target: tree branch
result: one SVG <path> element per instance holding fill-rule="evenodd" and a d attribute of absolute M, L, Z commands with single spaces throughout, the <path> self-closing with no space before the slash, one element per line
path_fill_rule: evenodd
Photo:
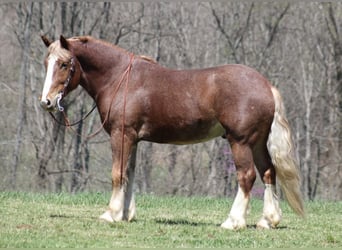
<path fill-rule="evenodd" d="M 278 31 L 279 25 L 281 21 L 284 17 L 290 7 L 290 4 L 287 4 L 287 5 L 283 11 L 281 13 L 277 19 L 272 29 L 271 30 L 269 38 L 267 43 L 262 52 L 260 63 L 259 62 L 258 68 L 261 68 L 265 60 L 265 56 L 267 49 L 269 49 L 271 46 L 273 42 Z"/>

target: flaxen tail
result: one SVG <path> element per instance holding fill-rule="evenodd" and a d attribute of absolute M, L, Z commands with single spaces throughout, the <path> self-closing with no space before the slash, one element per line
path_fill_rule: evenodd
<path fill-rule="evenodd" d="M 281 188 L 289 204 L 298 215 L 304 216 L 304 208 L 300 188 L 300 175 L 294 155 L 293 150 L 293 145 L 290 128 L 285 116 L 285 112 L 283 102 L 278 90 L 274 87 L 271 87 L 275 102 L 275 111 L 273 121 L 267 143 L 267 147 L 276 171 L 276 175 L 280 183 Z"/>

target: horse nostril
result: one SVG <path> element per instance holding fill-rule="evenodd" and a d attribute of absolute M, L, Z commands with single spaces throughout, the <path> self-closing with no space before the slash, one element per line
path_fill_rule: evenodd
<path fill-rule="evenodd" d="M 49 108 L 51 105 L 51 101 L 47 99 L 46 100 L 42 100 L 40 103 L 42 108 L 43 107 L 45 109 Z"/>

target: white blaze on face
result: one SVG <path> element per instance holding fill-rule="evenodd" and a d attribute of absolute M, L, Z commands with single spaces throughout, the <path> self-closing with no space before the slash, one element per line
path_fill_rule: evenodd
<path fill-rule="evenodd" d="M 45 79 L 42 95 L 41 100 L 42 102 L 46 102 L 47 100 L 47 96 L 50 90 L 53 83 L 53 72 L 54 66 L 57 60 L 56 57 L 52 56 L 49 56 L 48 61 L 46 78 Z"/>

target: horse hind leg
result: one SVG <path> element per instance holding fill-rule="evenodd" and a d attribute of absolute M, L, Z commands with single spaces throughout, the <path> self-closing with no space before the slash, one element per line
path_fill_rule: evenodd
<path fill-rule="evenodd" d="M 276 194 L 275 184 L 265 184 L 264 198 L 264 202 L 263 213 L 262 217 L 257 224 L 257 228 L 266 228 L 264 229 L 275 228 L 280 222 L 282 217 L 282 213 L 279 204 L 278 198 Z"/>
<path fill-rule="evenodd" d="M 246 216 L 248 208 L 250 197 L 250 192 L 256 178 L 251 148 L 247 145 L 236 143 L 232 143 L 232 151 L 237 171 L 238 180 L 239 186 L 238 191 L 227 219 L 221 226 L 226 229 L 234 230 L 246 228 Z"/>
<path fill-rule="evenodd" d="M 262 150 L 255 153 L 255 160 L 258 171 L 263 182 L 265 186 L 264 195 L 264 200 L 263 213 L 261 218 L 257 224 L 257 228 L 264 228 L 268 229 L 271 228 L 275 228 L 280 222 L 282 217 L 282 213 L 281 209 L 279 205 L 279 201 L 278 197 L 276 193 L 276 176 L 275 169 L 272 163 L 268 154 L 267 149 Z"/>

